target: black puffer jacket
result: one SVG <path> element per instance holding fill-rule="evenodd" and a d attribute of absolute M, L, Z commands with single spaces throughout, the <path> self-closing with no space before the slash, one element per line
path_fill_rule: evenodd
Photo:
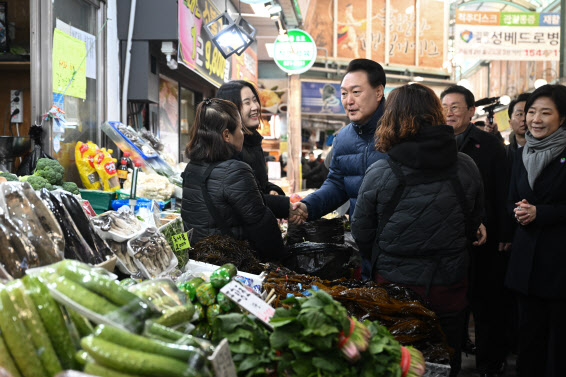
<path fill-rule="evenodd" d="M 378 227 L 386 205 L 398 189 L 399 182 L 387 160 L 379 160 L 368 169 L 359 192 L 352 223 L 352 232 L 361 252 L 368 257 L 372 255 L 375 261 L 373 272 L 392 282 L 429 287 L 433 285 L 451 285 L 465 278 L 468 266 L 467 239 L 480 224 L 482 196 L 481 175 L 472 159 L 457 151 L 452 127 L 442 125 L 422 127 L 417 136 L 392 147 L 389 153 L 390 158 L 398 164 L 406 178 L 429 178 L 430 183 L 408 184 L 403 191 L 398 204 L 384 227 L 380 237 L 376 240 Z M 454 166 L 463 187 L 470 216 L 468 236 L 465 229 L 465 217 L 454 188 L 449 179 L 435 180 L 441 175 L 449 176 Z"/>
<path fill-rule="evenodd" d="M 257 130 L 252 130 L 253 134 L 244 134 L 244 142 L 241 154 L 242 160 L 248 164 L 252 169 L 259 186 L 260 190 L 263 194 L 267 205 L 272 211 L 277 218 L 288 218 L 289 214 L 289 197 L 285 196 L 284 191 L 278 186 L 268 181 L 268 174 L 262 144 L 263 137 L 259 134 Z M 270 195 L 270 191 L 275 191 L 280 195 Z"/>
<path fill-rule="evenodd" d="M 196 243 L 202 238 L 215 234 L 226 234 L 222 230 L 223 226 L 237 239 L 250 241 L 251 245 L 257 250 L 262 259 L 273 260 L 280 259 L 285 253 L 280 231 L 276 220 L 270 209 L 266 206 L 258 187 L 250 166 L 241 161 L 231 159 L 219 163 L 211 172 L 207 181 L 206 187 L 223 225 L 217 223 L 209 211 L 204 199 L 199 182 L 210 164 L 205 162 L 191 161 L 187 166 L 183 175 L 183 196 L 181 213 L 185 229 L 193 229 L 192 244 Z"/>

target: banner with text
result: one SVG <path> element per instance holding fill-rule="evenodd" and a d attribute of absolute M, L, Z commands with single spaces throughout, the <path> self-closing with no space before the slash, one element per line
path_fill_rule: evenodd
<path fill-rule="evenodd" d="M 506 60 L 551 61 L 560 59 L 560 13 L 511 12 L 501 12 L 457 11 L 455 29 L 456 53 L 465 58 L 492 60 Z"/>
<path fill-rule="evenodd" d="M 183 64 L 199 74 L 213 84 L 219 86 L 230 79 L 231 74 L 230 65 L 222 55 L 218 49 L 212 42 L 206 30 L 205 25 L 221 14 L 212 2 L 208 0 L 178 0 L 178 21 L 179 27 L 178 62 Z M 211 28 L 212 32 L 216 34 L 220 25 L 217 21 Z"/>

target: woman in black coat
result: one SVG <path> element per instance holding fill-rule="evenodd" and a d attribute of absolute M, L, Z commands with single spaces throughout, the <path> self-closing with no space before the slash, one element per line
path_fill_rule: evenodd
<path fill-rule="evenodd" d="M 290 202 L 288 198 L 280 187 L 268 181 L 268 176 L 262 143 L 263 138 L 257 130 L 260 125 L 261 119 L 261 106 L 258 93 L 254 85 L 249 82 L 242 80 L 234 80 L 222 85 L 217 92 L 216 97 L 222 99 L 230 101 L 236 105 L 241 115 L 244 127 L 248 132 L 244 136 L 244 142 L 242 150 L 242 160 L 248 164 L 252 169 L 257 180 L 261 192 L 264 194 L 267 205 L 273 212 L 277 218 L 289 218 Z"/>
<path fill-rule="evenodd" d="M 519 376 L 565 376 L 564 368 L 561 362 L 566 350 L 566 253 L 566 86 L 558 85 L 545 85 L 534 91 L 529 97 L 525 105 L 527 130 L 525 146 L 517 151 L 513 166 L 508 205 L 518 224 L 514 237 L 506 281 L 508 287 L 517 292 L 519 315 L 519 341 L 517 365 Z"/>
<path fill-rule="evenodd" d="M 429 302 L 439 317 L 440 324 L 447 337 L 447 342 L 455 351 L 450 363 L 452 367 L 451 376 L 456 376 L 460 370 L 462 337 L 465 315 L 469 256 L 467 248 L 469 242 L 474 238 L 481 221 L 483 188 L 478 168 L 470 157 L 457 151 L 453 128 L 443 124 L 445 120 L 439 99 L 431 89 L 419 84 L 401 86 L 390 93 L 376 135 L 376 149 L 389 155 L 389 160 L 381 159 L 369 167 L 359 191 L 351 227 L 353 235 L 363 255 L 371 255 L 374 281 L 391 282 L 411 288 Z"/>
<path fill-rule="evenodd" d="M 277 221 L 270 209 L 266 206 L 250 166 L 238 159 L 244 140 L 243 126 L 239 112 L 235 105 L 228 101 L 217 99 L 206 99 L 197 108 L 195 123 L 191 135 L 191 140 L 186 149 L 186 155 L 190 160 L 183 175 L 183 193 L 181 214 L 185 229 L 193 229 L 192 243 L 195 243 L 207 236 L 215 234 L 229 235 L 240 240 L 248 240 L 262 260 L 276 260 L 286 255 Z"/>

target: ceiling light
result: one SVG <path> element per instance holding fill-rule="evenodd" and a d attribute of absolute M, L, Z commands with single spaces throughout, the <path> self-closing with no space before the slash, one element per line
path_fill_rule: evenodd
<path fill-rule="evenodd" d="M 503 105 L 509 105 L 511 101 L 511 99 L 508 95 L 504 95 L 499 98 L 499 102 Z"/>
<path fill-rule="evenodd" d="M 547 84 L 547 81 L 543 79 L 537 79 L 534 83 L 534 88 L 537 89 L 542 86 Z"/>
<path fill-rule="evenodd" d="M 412 79 L 416 82 L 421 82 L 425 79 L 424 78 L 420 76 L 416 76 Z"/>
<path fill-rule="evenodd" d="M 245 22 L 246 26 L 240 26 L 232 20 L 232 19 L 226 10 L 206 25 L 206 29 L 212 41 L 219 50 L 224 58 L 226 58 L 235 53 L 241 54 L 247 47 L 253 43 L 254 39 L 245 29 L 251 30 L 255 36 L 255 29 L 244 20 L 240 16 L 237 21 L 241 23 Z M 213 29 L 221 30 L 214 34 Z"/>

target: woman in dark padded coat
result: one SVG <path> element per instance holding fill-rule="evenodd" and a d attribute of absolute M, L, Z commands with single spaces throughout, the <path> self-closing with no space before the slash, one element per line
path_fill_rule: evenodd
<path fill-rule="evenodd" d="M 234 80 L 222 85 L 217 92 L 216 97 L 222 99 L 230 101 L 236 105 L 241 115 L 244 128 L 249 131 L 244 136 L 244 142 L 242 150 L 242 160 L 248 164 L 252 169 L 259 186 L 260 190 L 264 195 L 267 206 L 271 209 L 276 217 L 287 219 L 289 216 L 290 202 L 288 198 L 280 187 L 268 181 L 268 174 L 262 144 L 263 138 L 257 130 L 260 125 L 261 117 L 261 106 L 256 88 L 249 82 L 242 80 Z"/>
<path fill-rule="evenodd" d="M 187 145 L 186 154 L 190 161 L 183 174 L 183 193 L 181 214 L 185 229 L 193 229 L 192 242 L 195 243 L 207 236 L 215 234 L 230 235 L 239 240 L 248 240 L 262 260 L 277 260 L 286 255 L 277 221 L 270 209 L 266 206 L 250 166 L 238 158 L 244 139 L 241 117 L 235 105 L 228 101 L 217 99 L 206 99 L 198 106 L 190 143 Z"/>
<path fill-rule="evenodd" d="M 411 288 L 427 301 L 438 316 L 448 343 L 455 351 L 451 361 L 451 376 L 456 376 L 460 368 L 460 353 L 466 303 L 468 261 L 469 263 L 468 244 L 476 235 L 480 222 L 483 190 L 479 171 L 471 158 L 457 151 L 453 128 L 446 125 L 440 101 L 432 90 L 422 85 L 414 84 L 400 87 L 392 91 L 388 97 L 384 113 L 376 132 L 376 149 L 389 155 L 389 160 L 382 159 L 369 166 L 358 194 L 351 229 L 362 254 L 371 256 L 374 280 L 380 282 L 392 282 Z"/>

